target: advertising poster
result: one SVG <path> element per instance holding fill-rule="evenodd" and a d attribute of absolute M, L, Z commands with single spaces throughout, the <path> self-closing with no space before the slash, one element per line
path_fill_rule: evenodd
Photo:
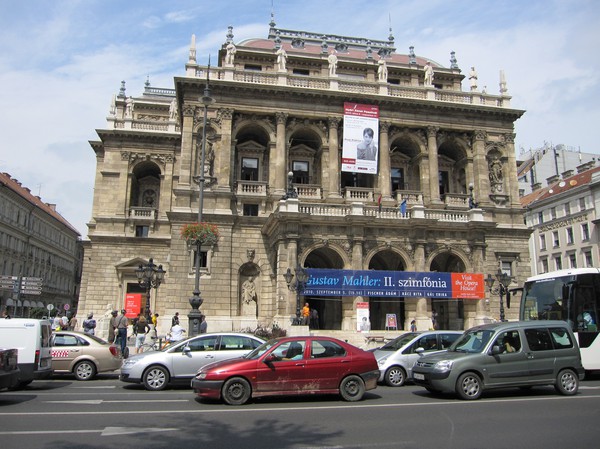
<path fill-rule="evenodd" d="M 370 332 L 370 324 L 369 303 L 367 302 L 357 302 L 357 331 L 362 332 Z"/>
<path fill-rule="evenodd" d="M 130 318 L 134 318 L 141 312 L 142 304 L 142 293 L 126 293 L 125 303 L 126 317 Z"/>
<path fill-rule="evenodd" d="M 341 170 L 345 172 L 372 174 L 377 174 L 379 144 L 378 140 L 379 120 L 379 111 L 378 106 L 353 103 L 344 103 L 344 118 L 342 159 Z"/>

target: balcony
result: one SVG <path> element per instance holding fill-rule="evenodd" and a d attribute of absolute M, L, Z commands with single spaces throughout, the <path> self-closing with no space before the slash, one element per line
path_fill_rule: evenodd
<path fill-rule="evenodd" d="M 298 198 L 303 199 L 317 199 L 317 200 L 322 198 L 322 190 L 320 185 L 302 184 L 295 184 L 293 185 L 296 190 L 298 194 Z"/>
<path fill-rule="evenodd" d="M 447 193 L 441 196 L 446 207 L 446 208 L 467 209 L 469 208 L 469 200 L 470 196 L 466 194 L 461 194 Z"/>
<path fill-rule="evenodd" d="M 158 211 L 154 208 L 144 207 L 131 207 L 129 210 L 129 218 L 134 219 L 139 221 L 142 220 L 146 220 L 150 221 L 156 219 Z"/>
<path fill-rule="evenodd" d="M 237 180 L 236 195 L 244 197 L 266 197 L 268 192 L 268 186 L 267 182 L 259 181 L 251 181 Z"/>

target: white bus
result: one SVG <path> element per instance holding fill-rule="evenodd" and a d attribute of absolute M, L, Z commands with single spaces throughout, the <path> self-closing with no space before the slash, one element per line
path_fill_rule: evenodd
<path fill-rule="evenodd" d="M 600 269 L 594 268 L 573 269 L 561 270 L 533 276 L 527 279 L 524 285 L 520 309 L 520 320 L 549 320 L 554 319 L 563 320 L 570 324 L 577 338 L 581 351 L 583 365 L 586 370 L 600 370 L 600 344 L 598 319 L 600 318 Z"/>

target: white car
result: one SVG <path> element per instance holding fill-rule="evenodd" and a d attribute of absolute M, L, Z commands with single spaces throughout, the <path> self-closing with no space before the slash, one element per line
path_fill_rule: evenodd
<path fill-rule="evenodd" d="M 446 349 L 464 333 L 460 331 L 437 330 L 439 331 L 413 332 L 409 332 L 402 335 L 373 351 L 378 363 L 380 374 L 379 382 L 385 382 L 388 386 L 397 387 L 402 386 L 408 380 L 412 378 L 412 368 L 420 357 L 425 354 L 430 354 L 441 351 Z"/>
<path fill-rule="evenodd" d="M 121 368 L 120 381 L 143 384 L 147 390 L 156 391 L 164 389 L 168 384 L 181 383 L 190 385 L 190 381 L 204 365 L 214 362 L 240 357 L 250 352 L 262 344 L 264 340 L 254 335 L 241 333 L 212 333 L 204 334 L 171 344 L 159 351 L 154 351 L 133 355 L 124 361 Z"/>

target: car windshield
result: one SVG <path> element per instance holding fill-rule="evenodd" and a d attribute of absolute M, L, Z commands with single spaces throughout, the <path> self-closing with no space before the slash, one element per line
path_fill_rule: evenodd
<path fill-rule="evenodd" d="M 268 340 L 270 341 L 264 343 L 255 349 L 251 352 L 245 355 L 244 358 L 252 360 L 254 359 L 258 359 L 260 357 L 266 352 L 279 343 L 279 340 Z"/>
<path fill-rule="evenodd" d="M 419 333 L 410 332 L 402 335 L 389 342 L 382 346 L 379 350 L 388 351 L 396 351 L 403 347 L 415 338 Z"/>
<path fill-rule="evenodd" d="M 448 350 L 452 352 L 458 352 L 477 353 L 482 352 L 494 333 L 494 332 L 490 330 L 475 329 L 465 332 Z"/>

